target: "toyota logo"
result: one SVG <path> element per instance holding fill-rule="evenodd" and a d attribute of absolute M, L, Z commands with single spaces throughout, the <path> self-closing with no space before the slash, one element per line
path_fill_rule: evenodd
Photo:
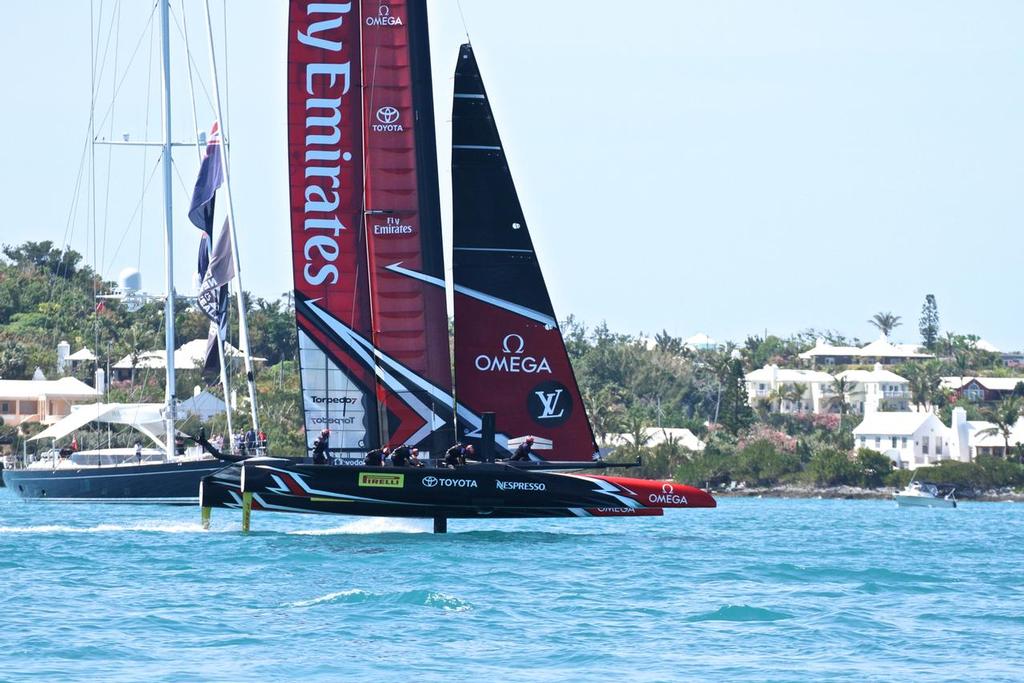
<path fill-rule="evenodd" d="M 383 124 L 391 124 L 396 122 L 400 117 L 400 112 L 395 107 L 389 106 L 385 106 L 378 109 L 376 113 L 376 117 L 379 122 Z"/>
<path fill-rule="evenodd" d="M 525 347 L 525 343 L 523 337 L 517 334 L 513 333 L 505 336 L 502 343 L 502 348 L 505 353 L 509 353 L 518 354 L 522 353 Z"/>
<path fill-rule="evenodd" d="M 437 486 L 438 482 L 437 478 L 433 476 L 427 476 L 422 479 L 423 486 L 430 488 Z"/>

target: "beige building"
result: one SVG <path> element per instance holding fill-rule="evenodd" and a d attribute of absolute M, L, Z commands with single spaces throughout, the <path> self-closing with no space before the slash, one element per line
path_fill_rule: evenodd
<path fill-rule="evenodd" d="M 27 422 L 40 422 L 47 425 L 52 424 L 70 414 L 72 404 L 96 400 L 97 396 L 96 390 L 77 379 L 70 377 L 65 377 L 58 380 L 35 379 L 31 380 L 0 380 L 0 417 L 5 425 L 15 426 Z"/>

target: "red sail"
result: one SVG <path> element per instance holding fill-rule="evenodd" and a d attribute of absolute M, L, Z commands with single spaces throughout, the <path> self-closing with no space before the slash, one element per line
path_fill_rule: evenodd
<path fill-rule="evenodd" d="M 331 429 L 330 448 L 356 458 L 365 450 L 382 444 L 410 443 L 435 453 L 451 442 L 453 424 L 446 317 L 443 293 L 429 282 L 443 276 L 425 5 L 424 0 L 327 3 L 291 0 L 289 23 L 288 107 L 292 245 L 301 374 L 308 447 L 325 426 Z M 417 278 L 400 275 L 401 268 L 417 274 Z"/>
<path fill-rule="evenodd" d="M 388 414 L 388 440 L 393 444 L 416 443 L 435 453 L 449 446 L 455 435 L 447 416 L 451 413 L 451 375 L 446 308 L 443 289 L 395 270 L 402 269 L 443 279 L 436 153 L 424 0 L 404 1 L 363 0 L 363 114 L 365 122 L 365 205 L 374 347 L 433 388 L 429 392 L 415 382 L 403 383 L 381 376 L 380 409 Z"/>
<path fill-rule="evenodd" d="M 366 250 L 362 226 L 363 146 L 360 72 L 361 66 L 359 9 L 350 3 L 323 4 L 304 0 L 291 0 L 288 45 L 288 130 L 292 249 L 301 376 L 308 447 L 323 428 L 331 428 L 330 447 L 357 452 L 375 445 L 376 421 L 375 382 L 373 368 L 339 340 L 331 328 L 338 325 L 366 338 L 370 336 Z"/>
<path fill-rule="evenodd" d="M 452 151 L 455 314 L 455 365 L 457 394 L 460 410 L 496 412 L 497 444 L 511 451 L 523 437 L 535 436 L 534 455 L 549 460 L 590 460 L 596 450 L 593 435 L 536 256 L 473 52 L 469 45 L 462 46 L 455 78 Z M 472 439 L 475 430 L 469 428 L 463 433 Z"/>

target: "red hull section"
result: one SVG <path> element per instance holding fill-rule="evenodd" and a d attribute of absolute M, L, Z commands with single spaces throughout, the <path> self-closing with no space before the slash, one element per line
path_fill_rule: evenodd
<path fill-rule="evenodd" d="M 642 505 L 663 508 L 685 507 L 690 508 L 712 508 L 717 507 L 716 501 L 709 493 L 695 487 L 672 482 L 620 477 L 599 476 L 594 478 L 603 480 L 613 484 L 628 492 L 628 495 Z"/>

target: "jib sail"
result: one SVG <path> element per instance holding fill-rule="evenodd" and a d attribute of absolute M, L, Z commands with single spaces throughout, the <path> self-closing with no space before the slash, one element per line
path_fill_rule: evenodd
<path fill-rule="evenodd" d="M 436 453 L 453 440 L 447 324 L 443 293 L 424 279 L 443 277 L 425 0 L 328 3 L 292 0 L 289 21 L 288 108 L 292 249 L 303 400 L 308 448 L 325 426 L 331 429 L 331 451 L 356 454 L 379 445 L 408 443 Z M 420 278 L 402 276 L 401 268 L 418 273 Z"/>
<path fill-rule="evenodd" d="M 535 436 L 535 455 L 548 460 L 590 460 L 597 448 L 522 211 L 471 45 L 461 46 L 454 86 L 452 157 L 456 393 L 459 406 L 475 413 L 494 411 L 499 446 L 511 450 L 525 436 Z M 460 424 L 461 436 L 476 436 L 471 425 Z"/>

